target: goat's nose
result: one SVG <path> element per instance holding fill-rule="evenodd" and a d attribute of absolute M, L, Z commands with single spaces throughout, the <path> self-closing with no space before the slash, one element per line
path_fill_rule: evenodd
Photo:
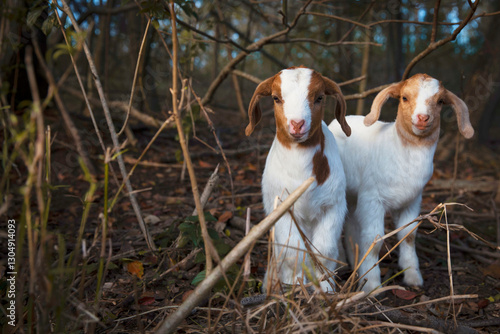
<path fill-rule="evenodd" d="M 419 122 L 424 122 L 424 123 L 428 121 L 430 117 L 429 115 L 422 114 L 418 114 L 417 117 Z"/>
<path fill-rule="evenodd" d="M 299 133 L 300 133 L 300 131 L 305 122 L 306 121 L 302 119 L 298 119 L 296 120 L 292 120 L 290 121 L 291 125 L 291 129 L 289 129 L 294 131 L 292 132 Z"/>

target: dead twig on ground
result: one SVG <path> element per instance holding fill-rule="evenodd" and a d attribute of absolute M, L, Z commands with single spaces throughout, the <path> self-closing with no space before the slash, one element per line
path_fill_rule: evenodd
<path fill-rule="evenodd" d="M 212 272 L 211 274 L 206 277 L 182 305 L 180 305 L 176 312 L 167 317 L 155 333 L 172 333 L 180 323 L 209 293 L 215 283 L 223 276 L 223 272 L 233 264 L 246 253 L 255 242 L 258 239 L 268 231 L 282 215 L 286 213 L 295 202 L 309 187 L 315 181 L 314 176 L 305 181 L 302 185 L 293 192 L 274 211 L 251 230 L 226 256 Z"/>

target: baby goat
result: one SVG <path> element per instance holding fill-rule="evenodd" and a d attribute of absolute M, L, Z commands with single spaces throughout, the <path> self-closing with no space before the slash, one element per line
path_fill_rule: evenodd
<path fill-rule="evenodd" d="M 302 231 L 316 252 L 322 255 L 317 257 L 329 271 L 333 271 L 336 265 L 335 261 L 338 256 L 338 243 L 347 209 L 345 194 L 345 176 L 334 137 L 323 120 L 325 95 L 334 95 L 337 100 L 336 117 L 344 133 L 349 137 L 350 129 L 345 120 L 346 103 L 340 89 L 336 83 L 313 70 L 301 67 L 293 67 L 282 71 L 261 83 L 256 89 L 249 105 L 249 124 L 246 129 L 246 136 L 250 135 L 261 118 L 261 111 L 258 101 L 262 96 L 271 96 L 274 100 L 274 111 L 277 131 L 266 161 L 262 182 L 263 203 L 266 214 L 271 214 L 276 196 L 280 196 L 282 200 L 312 175 L 317 179 L 294 205 L 293 214 L 287 213 L 275 224 L 275 238 L 274 253 L 276 258 L 278 276 L 282 283 L 293 284 L 299 276 L 307 280 L 302 273 L 302 262 L 312 269 L 310 256 L 305 256 L 305 243 L 298 228 Z M 332 291 L 334 282 L 330 279 L 319 283 L 324 291 Z M 268 268 L 263 287 L 268 288 L 266 283 L 270 276 Z"/>
<path fill-rule="evenodd" d="M 459 129 L 464 137 L 471 138 L 474 132 L 469 120 L 468 108 L 464 102 L 451 92 L 445 89 L 439 81 L 425 74 L 417 74 L 407 80 L 393 84 L 379 93 L 374 100 L 370 113 L 366 117 L 358 116 L 345 117 L 355 132 L 349 139 L 344 135 L 338 122 L 332 122 L 329 127 L 337 139 L 347 181 L 347 197 L 349 210 L 345 226 L 346 235 L 345 242 L 349 261 L 354 267 L 355 255 L 355 243 L 359 248 L 359 260 L 363 257 L 376 237 L 384 235 L 384 215 L 387 211 L 391 212 L 396 228 L 406 225 L 419 215 L 423 188 L 432 176 L 433 168 L 433 158 L 439 137 L 440 127 L 440 113 L 443 104 L 450 104 L 455 111 Z M 411 286 L 422 286 L 423 282 L 415 248 L 416 229 L 399 246 L 399 266 L 404 270 L 404 283 Z M 381 285 L 379 266 L 375 266 L 378 260 L 382 242 L 378 242 L 359 268 L 359 275 L 366 280 L 363 290 L 369 292 Z M 382 107 L 389 97 L 399 99 L 398 113 L 394 123 L 377 122 Z M 398 233 L 399 240 L 403 239 L 416 224 L 412 224 Z"/>

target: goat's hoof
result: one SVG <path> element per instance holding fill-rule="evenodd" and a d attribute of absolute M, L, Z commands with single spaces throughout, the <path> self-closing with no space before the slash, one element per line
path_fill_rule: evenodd
<path fill-rule="evenodd" d="M 424 282 L 420 272 L 417 270 L 413 269 L 409 269 L 405 271 L 404 276 L 403 283 L 408 286 L 415 287 L 422 287 Z"/>

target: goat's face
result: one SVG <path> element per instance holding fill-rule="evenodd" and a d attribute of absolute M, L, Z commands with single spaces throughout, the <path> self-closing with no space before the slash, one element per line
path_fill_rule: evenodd
<path fill-rule="evenodd" d="M 398 132 L 408 140 L 414 142 L 411 137 L 423 139 L 423 143 L 431 144 L 437 140 L 439 136 L 440 114 L 443 104 L 450 104 L 456 112 L 460 132 L 467 138 L 472 137 L 474 131 L 470 123 L 468 109 L 464 102 L 451 92 L 445 89 L 439 81 L 425 74 L 417 74 L 406 80 L 393 84 L 381 91 L 376 97 L 372 105 L 371 111 L 366 117 L 364 123 L 368 126 L 374 123 L 379 117 L 382 106 L 387 101 L 389 97 L 399 99 L 398 115 L 396 122 Z"/>
<path fill-rule="evenodd" d="M 338 101 L 336 115 L 345 133 L 350 135 L 350 129 L 345 120 L 345 101 L 339 87 L 331 80 L 308 68 L 297 67 L 284 70 L 263 82 L 258 86 L 250 103 L 249 110 L 250 123 L 246 130 L 247 136 L 251 134 L 256 124 L 260 121 L 261 113 L 258 101 L 262 96 L 269 96 L 273 97 L 278 140 L 284 145 L 289 147 L 291 143 L 305 144 L 314 140 L 321 126 L 323 115 L 323 101 L 326 95 L 335 95 Z"/>
<path fill-rule="evenodd" d="M 417 136 L 427 136 L 433 133 L 439 128 L 440 120 L 440 113 L 444 100 L 446 91 L 438 80 L 423 74 L 418 74 L 403 82 L 399 94 L 399 101 L 398 113 L 403 121 L 401 125 L 408 131 Z"/>
<path fill-rule="evenodd" d="M 279 134 L 280 140 L 290 141 L 299 143 L 304 142 L 315 133 L 320 126 L 323 118 L 323 100 L 325 96 L 325 85 L 323 80 L 319 74 L 305 68 L 297 68 L 284 70 L 280 73 L 279 78 L 275 82 L 279 81 L 280 85 L 273 84 L 272 97 L 274 101 L 274 106 L 277 130 Z"/>

